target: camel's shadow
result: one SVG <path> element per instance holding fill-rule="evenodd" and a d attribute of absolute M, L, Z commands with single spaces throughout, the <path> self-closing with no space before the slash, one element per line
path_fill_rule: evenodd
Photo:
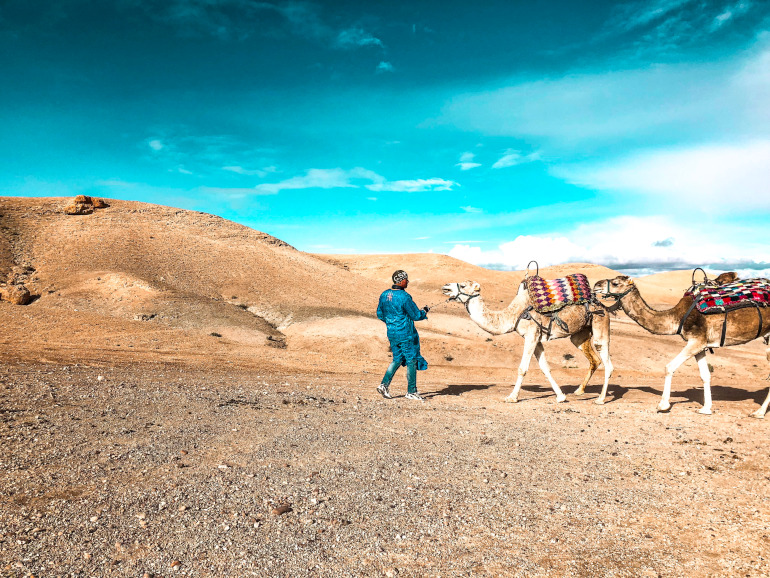
<path fill-rule="evenodd" d="M 715 401 L 752 401 L 757 404 L 762 404 L 767 394 L 766 387 L 756 391 L 749 391 L 745 389 L 721 385 L 711 385 L 712 396 Z M 482 391 L 501 385 L 494 383 L 486 384 L 449 384 L 440 390 L 423 393 L 423 397 L 428 398 L 443 396 L 458 396 L 471 391 Z M 631 391 L 648 393 L 658 399 L 662 396 L 662 389 L 647 386 L 631 387 L 610 383 L 608 387 L 606 404 L 610 404 L 621 400 Z M 682 390 L 677 390 L 675 385 L 672 389 L 672 404 L 689 402 L 699 404 L 703 404 L 703 387 L 692 387 Z M 534 395 L 519 398 L 519 402 L 546 398 L 555 396 L 552 389 L 548 384 L 528 384 L 522 386 L 521 391 Z M 600 395 L 601 385 L 588 385 L 586 393 L 576 398 L 574 394 L 578 386 L 565 385 L 561 388 L 572 399 L 591 401 Z M 506 395 L 512 390 L 512 385 L 504 384 L 500 387 L 507 390 Z"/>
<path fill-rule="evenodd" d="M 485 390 L 496 386 L 498 384 L 491 383 L 489 384 L 448 384 L 442 389 L 437 391 L 422 393 L 423 397 L 428 398 L 443 396 L 459 396 L 467 392 Z"/>
<path fill-rule="evenodd" d="M 758 404 L 762 404 L 767 394 L 767 387 L 757 391 L 749 391 L 745 389 L 728 386 L 712 384 L 711 389 L 712 397 L 714 401 L 746 401 L 751 400 Z M 686 401 L 702 404 L 704 397 L 704 391 L 703 387 L 690 387 L 684 390 L 678 390 L 674 383 L 671 393 L 672 403 L 683 403 L 680 398 L 685 398 Z M 631 390 L 637 391 L 641 391 L 652 394 L 657 397 L 662 396 L 662 388 L 659 389 L 647 386 L 629 388 L 621 386 L 611 387 L 610 391 L 618 400 Z"/>

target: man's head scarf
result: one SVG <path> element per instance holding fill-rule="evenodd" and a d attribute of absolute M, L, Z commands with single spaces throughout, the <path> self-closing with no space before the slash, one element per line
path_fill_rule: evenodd
<path fill-rule="evenodd" d="M 393 273 L 392 278 L 394 284 L 398 284 L 405 280 L 408 280 L 408 276 L 406 272 L 402 270 L 398 270 Z"/>

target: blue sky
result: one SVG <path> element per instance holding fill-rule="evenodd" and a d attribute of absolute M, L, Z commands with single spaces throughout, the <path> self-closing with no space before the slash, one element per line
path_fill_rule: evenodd
<path fill-rule="evenodd" d="M 247 0 L 6 0 L 0 4 L 0 194 L 32 196 L 90 195 L 151 202 L 213 213 L 270 233 L 306 251 L 356 253 L 440 252 L 483 265 L 520 268 L 533 258 L 544 264 L 590 260 L 618 268 L 657 270 L 704 265 L 770 275 L 770 2 L 755 0 L 658 0 L 619 2 L 484 2 L 481 7 L 455 1 L 377 2 L 266 2 Z"/>

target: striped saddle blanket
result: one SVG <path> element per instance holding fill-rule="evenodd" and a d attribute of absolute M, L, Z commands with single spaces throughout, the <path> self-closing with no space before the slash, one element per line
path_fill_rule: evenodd
<path fill-rule="evenodd" d="M 770 307 L 770 280 L 762 278 L 752 278 L 754 279 L 741 280 L 719 286 L 697 285 L 688 290 L 685 294 L 693 298 L 695 302 L 697 310 L 704 314 L 721 313 L 745 307 Z"/>
<path fill-rule="evenodd" d="M 586 303 L 592 299 L 592 291 L 587 277 L 582 274 L 572 274 L 563 278 L 547 280 L 536 275 L 527 278 L 527 287 L 530 299 L 535 310 L 539 313 L 548 313 L 556 311 L 568 305 Z"/>

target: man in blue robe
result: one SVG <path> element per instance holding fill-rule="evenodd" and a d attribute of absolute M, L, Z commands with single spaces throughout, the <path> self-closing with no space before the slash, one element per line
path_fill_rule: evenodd
<path fill-rule="evenodd" d="M 426 319 L 429 308 L 419 309 L 405 289 L 408 285 L 408 277 L 406 272 L 399 270 L 392 274 L 393 286 L 381 294 L 377 310 L 377 317 L 386 324 L 388 337 L 392 352 L 393 358 L 377 391 L 386 398 L 390 399 L 389 387 L 394 374 L 400 366 L 406 366 L 408 387 L 406 398 L 414 400 L 423 401 L 417 390 L 416 381 L 416 371 L 427 369 L 428 364 L 420 354 L 420 347 L 419 336 L 413 322 Z"/>

